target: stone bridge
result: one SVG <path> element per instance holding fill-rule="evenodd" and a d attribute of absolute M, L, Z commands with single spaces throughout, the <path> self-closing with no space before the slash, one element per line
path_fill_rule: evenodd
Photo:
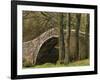
<path fill-rule="evenodd" d="M 36 38 L 30 41 L 26 42 L 23 43 L 23 64 L 24 66 L 28 66 L 37 64 L 37 60 L 38 56 L 39 53 L 41 48 L 43 47 L 41 46 L 44 46 L 50 51 L 49 49 L 54 50 L 53 49 L 52 47 L 53 47 L 57 44 L 57 40 L 59 36 L 58 34 L 58 30 L 55 28 L 53 28 L 45 32 Z M 71 36 L 70 40 L 71 48 L 74 50 L 71 50 L 71 53 L 73 53 L 69 56 L 74 56 L 73 52 L 74 54 L 75 52 L 75 38 L 74 40 L 75 36 L 75 33 L 74 35 L 75 31 L 73 29 L 71 32 Z M 79 40 L 80 44 L 81 47 L 80 48 L 80 53 L 83 52 L 84 52 L 85 48 L 86 47 L 82 45 L 85 43 L 84 38 L 84 33 L 82 32 L 80 32 L 80 42 Z M 43 58 L 38 60 L 41 61 L 44 57 L 40 57 Z M 50 57 L 46 57 L 45 55 L 45 58 L 49 58 Z M 64 31 L 65 34 L 67 31 Z M 85 53 L 82 54 L 83 57 L 83 54 L 87 54 Z M 45 50 L 41 50 L 44 51 L 45 53 Z M 56 56 L 58 56 L 57 53 Z M 53 59 L 52 57 L 51 61 Z M 54 58 L 57 59 L 59 58 Z M 49 46 L 49 48 L 47 47 Z M 52 55 L 54 55 L 53 53 Z"/>
<path fill-rule="evenodd" d="M 32 64 L 36 64 L 36 62 L 37 56 L 42 45 L 48 40 L 52 38 L 57 38 L 58 37 L 58 33 L 56 28 L 53 28 L 45 32 L 36 38 L 30 41 L 26 42 L 23 43 L 23 60 L 25 63 Z M 53 45 L 53 44 L 52 43 L 52 45 Z"/>

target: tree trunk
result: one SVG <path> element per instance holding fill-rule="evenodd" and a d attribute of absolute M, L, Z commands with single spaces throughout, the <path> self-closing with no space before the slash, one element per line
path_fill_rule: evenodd
<path fill-rule="evenodd" d="M 85 34 L 85 43 L 86 41 L 85 47 L 86 45 L 85 50 L 86 54 L 85 58 L 88 58 L 89 56 L 89 14 L 87 14 L 87 20 L 85 21 L 87 21 L 86 25 Z"/>
<path fill-rule="evenodd" d="M 68 22 L 67 27 L 67 31 L 66 36 L 67 34 L 66 38 L 67 36 L 66 46 L 65 53 L 66 51 L 65 56 L 65 64 L 68 64 L 69 63 L 69 59 L 70 49 L 70 38 L 71 26 L 71 22 L 70 24 L 71 20 L 70 13 L 68 13 Z"/>
<path fill-rule="evenodd" d="M 76 24 L 76 49 L 75 60 L 80 60 L 80 59 L 79 46 L 79 32 L 80 26 L 81 14 L 76 14 L 77 21 Z"/>
<path fill-rule="evenodd" d="M 63 23 L 63 19 L 64 17 L 62 12 L 60 15 L 60 24 L 59 29 L 60 27 L 59 34 L 59 58 L 60 64 L 63 64 L 64 63 L 65 53 L 65 49 L 64 36 L 63 27 L 64 27 Z"/>

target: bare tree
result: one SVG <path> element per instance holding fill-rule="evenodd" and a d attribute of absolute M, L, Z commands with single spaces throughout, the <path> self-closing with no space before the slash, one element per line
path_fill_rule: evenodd
<path fill-rule="evenodd" d="M 67 31 L 66 36 L 67 34 L 66 38 L 67 37 L 66 45 L 66 49 L 65 52 L 66 50 L 65 57 L 65 62 L 64 60 L 65 64 L 68 64 L 69 63 L 69 59 L 70 49 L 70 40 L 71 28 L 71 16 L 69 12 L 67 17 L 68 19 L 67 27 Z"/>
<path fill-rule="evenodd" d="M 63 19 L 64 17 L 62 12 L 60 15 L 60 20 L 59 33 L 59 58 L 60 64 L 63 64 L 64 63 L 65 53 L 65 48 L 64 37 L 63 26 L 64 28 L 63 23 Z"/>
<path fill-rule="evenodd" d="M 79 46 L 79 34 L 80 26 L 81 14 L 76 14 L 76 20 L 77 18 L 76 22 L 77 20 L 76 25 L 76 51 L 75 58 L 76 60 L 80 59 Z"/>
<path fill-rule="evenodd" d="M 85 46 L 85 51 L 86 55 L 85 58 L 88 58 L 89 56 L 89 14 L 87 14 L 86 20 L 87 18 L 86 22 L 87 21 L 86 25 L 85 34 L 85 39 L 86 45 L 85 43 L 86 48 Z"/>

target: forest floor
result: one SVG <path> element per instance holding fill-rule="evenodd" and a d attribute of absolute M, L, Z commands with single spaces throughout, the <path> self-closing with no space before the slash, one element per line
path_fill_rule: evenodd
<path fill-rule="evenodd" d="M 34 68 L 42 68 L 55 67 L 67 67 L 80 66 L 88 66 L 89 64 L 89 59 L 84 59 L 86 60 L 83 60 L 72 62 L 66 65 L 62 64 L 58 64 L 46 63 L 42 65 L 38 65 L 32 67 Z"/>

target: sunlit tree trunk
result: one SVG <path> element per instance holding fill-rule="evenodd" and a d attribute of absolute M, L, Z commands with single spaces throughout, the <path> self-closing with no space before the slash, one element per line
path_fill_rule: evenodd
<path fill-rule="evenodd" d="M 60 20 L 59 33 L 59 60 L 60 64 L 63 64 L 64 63 L 65 53 L 65 49 L 64 38 L 64 34 L 63 30 L 64 26 L 63 23 L 64 17 L 62 12 L 60 15 Z"/>

